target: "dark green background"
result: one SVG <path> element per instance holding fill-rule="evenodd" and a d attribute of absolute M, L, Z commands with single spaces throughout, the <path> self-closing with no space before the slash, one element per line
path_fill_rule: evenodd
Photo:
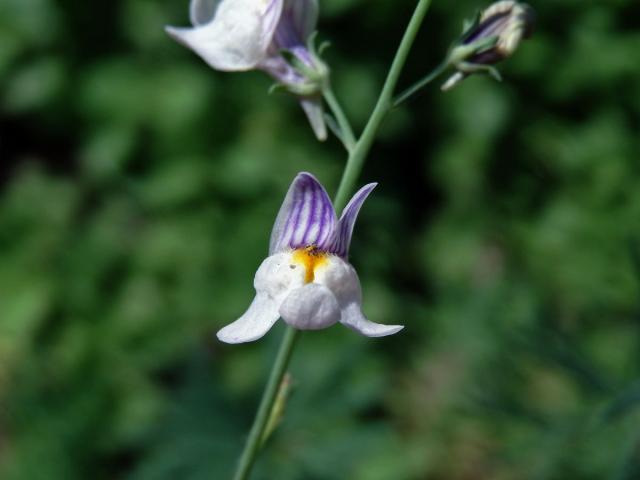
<path fill-rule="evenodd" d="M 381 182 L 361 213 L 350 254 L 363 282 L 365 311 L 373 321 L 407 325 L 398 336 L 366 339 L 340 326 L 303 335 L 292 360 L 293 392 L 283 421 L 257 465 L 255 479 L 630 480 L 640 478 L 640 9 L 636 0 L 549 0 L 532 3 L 539 15 L 538 32 L 502 67 L 505 83 L 473 77 L 445 96 L 436 87 L 387 118 L 359 182 Z M 266 95 L 271 81 L 261 73 L 223 74 L 210 70 L 200 59 L 165 36 L 163 24 L 187 25 L 187 0 L 0 0 L 0 476 L 7 480 L 133 479 L 225 479 L 236 461 L 283 330 L 281 324 L 259 342 L 235 347 L 218 343 L 213 332 L 238 317 L 252 300 L 252 276 L 266 253 L 271 224 L 290 181 L 299 170 L 310 170 L 334 193 L 346 158 L 337 140 L 318 145 L 294 99 L 282 94 Z M 321 0 L 320 38 L 334 44 L 327 54 L 337 93 L 359 129 L 365 122 L 415 2 L 407 0 Z M 401 81 L 404 87 L 438 63 L 463 23 L 483 2 L 435 0 Z"/>

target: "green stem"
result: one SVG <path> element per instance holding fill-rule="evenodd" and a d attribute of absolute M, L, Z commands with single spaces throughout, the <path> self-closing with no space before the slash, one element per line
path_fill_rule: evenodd
<path fill-rule="evenodd" d="M 423 78 L 405 90 L 394 99 L 393 103 L 393 107 L 395 108 L 408 99 L 432 81 L 439 76 L 447 69 L 449 65 L 449 61 L 445 60 L 435 68 L 428 74 Z"/>
<path fill-rule="evenodd" d="M 299 331 L 288 326 L 281 342 L 277 356 L 273 366 L 264 392 L 252 427 L 248 437 L 235 474 L 233 480 L 247 480 L 257 456 L 263 437 L 263 433 L 269 419 L 278 390 L 280 384 L 288 366 Z"/>
<path fill-rule="evenodd" d="M 392 106 L 392 99 L 395 88 L 411 47 L 432 0 L 419 0 L 393 61 L 379 98 L 360 138 L 354 142 L 353 149 L 349 151 L 349 155 L 341 181 L 334 200 L 334 206 L 337 212 L 344 208 L 348 196 L 352 190 L 380 125 Z M 298 334 L 297 330 L 288 327 L 283 338 L 257 413 L 233 480 L 247 480 L 258 453 L 263 435 L 274 405 L 279 386 L 286 372 Z M 345 136 L 350 129 L 345 128 L 336 112 L 343 116 L 342 110 L 334 96 L 330 94 L 331 102 L 335 101 L 339 108 L 335 111 L 328 98 L 328 101 Z M 345 115 L 343 121 L 348 125 Z"/>
<path fill-rule="evenodd" d="M 432 0 L 419 0 L 412 17 L 401 41 L 377 102 L 363 132 L 349 156 L 334 202 L 335 210 L 339 211 L 346 205 L 348 197 L 351 193 L 361 169 L 379 128 L 386 115 L 393 106 L 392 99 L 394 91 L 410 50 Z"/>
<path fill-rule="evenodd" d="M 346 149 L 349 153 L 353 151 L 356 143 L 356 139 L 349 121 L 335 95 L 330 85 L 323 89 L 323 95 L 337 122 L 342 136 L 341 139 Z"/>
<path fill-rule="evenodd" d="M 451 66 L 455 67 L 460 70 L 460 65 L 468 58 L 474 54 L 495 46 L 498 40 L 496 35 L 491 37 L 482 39 L 468 45 L 461 45 L 450 50 L 445 59 L 429 73 L 424 77 L 405 90 L 394 99 L 393 106 L 395 108 L 408 99 L 439 76 Z M 499 75 L 494 67 L 484 67 L 493 75 Z M 475 69 L 483 68 L 474 64 Z"/>

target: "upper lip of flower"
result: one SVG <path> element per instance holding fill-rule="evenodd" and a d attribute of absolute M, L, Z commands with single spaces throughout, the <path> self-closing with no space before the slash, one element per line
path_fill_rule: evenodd
<path fill-rule="evenodd" d="M 270 255 L 288 248 L 295 249 L 313 246 L 322 251 L 340 256 L 346 259 L 353 229 L 359 210 L 370 193 L 376 187 L 378 183 L 370 183 L 361 188 L 352 198 L 343 211 L 338 221 L 332 204 L 324 188 L 310 173 L 302 172 L 296 177 L 289 190 L 275 222 L 270 241 Z"/>
<path fill-rule="evenodd" d="M 228 343 L 240 343 L 255 340 L 263 336 L 280 316 L 292 326 L 301 329 L 315 329 L 327 327 L 338 321 L 367 336 L 383 336 L 395 333 L 404 327 L 397 325 L 382 325 L 371 322 L 364 317 L 361 310 L 361 289 L 355 269 L 346 261 L 353 229 L 359 211 L 365 200 L 377 184 L 373 183 L 363 186 L 352 198 L 338 220 L 331 202 L 324 188 L 311 174 L 304 172 L 297 175 L 289 189 L 275 222 L 270 241 L 269 256 L 258 269 L 254 282 L 256 297 L 244 315 L 218 332 L 218 338 Z"/>

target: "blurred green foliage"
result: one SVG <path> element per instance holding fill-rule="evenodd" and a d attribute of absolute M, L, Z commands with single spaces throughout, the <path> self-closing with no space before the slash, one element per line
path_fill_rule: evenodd
<path fill-rule="evenodd" d="M 630 480 L 640 478 L 640 128 L 640 8 L 634 0 L 533 2 L 539 16 L 538 32 L 502 68 L 505 84 L 475 76 L 445 96 L 436 87 L 392 114 L 386 123 L 361 180 L 381 182 L 360 216 L 351 258 L 362 278 L 366 313 L 375 321 L 407 325 L 401 335 L 375 340 L 362 338 L 341 327 L 304 335 L 292 360 L 293 391 L 284 420 L 257 464 L 255 479 Z M 131 0 L 84 2 L 69 0 L 1 0 L 0 13 L 0 478 L 11 480 L 135 479 L 227 479 L 240 451 L 282 331 L 281 325 L 256 344 L 225 346 L 212 333 L 241 314 L 253 297 L 252 276 L 266 252 L 271 223 L 289 183 L 297 171 L 312 170 L 331 191 L 337 184 L 345 156 L 336 140 L 317 144 L 293 98 L 266 94 L 270 82 L 263 74 L 218 74 L 163 33 L 163 24 L 187 24 L 187 1 Z M 323 0 L 319 36 L 334 43 L 327 53 L 337 92 L 358 127 L 365 122 L 414 3 L 410 1 Z M 483 3 L 435 1 L 402 80 L 407 85 L 438 63 L 464 20 Z"/>

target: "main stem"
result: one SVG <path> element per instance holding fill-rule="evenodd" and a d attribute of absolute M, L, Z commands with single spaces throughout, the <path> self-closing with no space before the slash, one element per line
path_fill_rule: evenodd
<path fill-rule="evenodd" d="M 348 196 L 352 190 L 378 130 L 384 118 L 391 108 L 393 94 L 403 67 L 405 63 L 411 47 L 432 0 L 419 0 L 415 10 L 396 53 L 379 98 L 362 134 L 350 152 L 334 201 L 334 208 L 338 211 L 342 210 L 346 204 Z M 283 338 L 266 386 L 251 430 L 234 476 L 234 480 L 247 480 L 258 453 L 263 435 L 273 407 L 279 386 L 286 371 L 290 360 L 298 333 L 295 329 L 288 327 Z"/>
<path fill-rule="evenodd" d="M 383 120 L 393 105 L 393 95 L 399 78 L 410 50 L 432 0 L 420 0 L 407 27 L 389 71 L 378 100 L 361 136 L 349 156 L 334 202 L 335 210 L 339 211 L 346 205 L 348 197 L 353 190 L 356 181 L 362 169 L 363 164 Z"/>
<path fill-rule="evenodd" d="M 287 325 L 287 329 L 282 339 L 276 359 L 273 366 L 252 427 L 234 477 L 234 480 L 244 480 L 248 478 L 260 447 L 265 428 L 268 422 L 278 390 L 278 388 L 287 369 L 299 331 Z"/>

